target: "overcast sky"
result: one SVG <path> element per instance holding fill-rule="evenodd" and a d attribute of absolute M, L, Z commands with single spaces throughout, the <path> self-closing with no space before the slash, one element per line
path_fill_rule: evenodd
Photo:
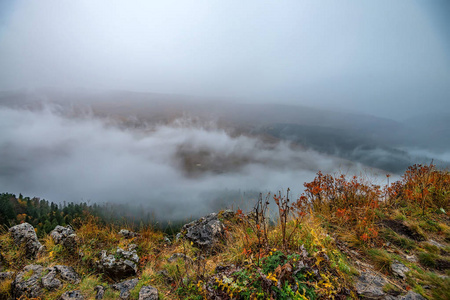
<path fill-rule="evenodd" d="M 386 117 L 399 118 L 422 112 L 450 112 L 450 42 L 449 1 L 378 0 L 368 1 L 269 1 L 259 0 L 237 1 L 231 0 L 129 1 L 53 0 L 23 1 L 1 0 L 0 5 L 0 90 L 47 86 L 69 88 L 123 89 L 138 91 L 244 97 L 248 100 L 265 100 L 324 106 L 364 112 Z"/>

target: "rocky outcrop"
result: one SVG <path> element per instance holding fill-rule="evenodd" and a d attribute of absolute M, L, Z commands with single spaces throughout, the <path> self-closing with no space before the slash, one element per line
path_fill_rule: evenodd
<path fill-rule="evenodd" d="M 159 298 L 157 289 L 151 286 L 143 286 L 140 291 L 139 294 L 139 300 L 158 300 Z"/>
<path fill-rule="evenodd" d="M 196 247 L 201 248 L 210 248 L 220 240 L 223 235 L 224 231 L 224 224 L 218 219 L 218 215 L 216 213 L 212 213 L 208 215 L 190 223 L 183 225 L 182 232 L 186 238 L 192 242 Z"/>
<path fill-rule="evenodd" d="M 39 241 L 33 226 L 28 223 L 24 223 L 14 226 L 9 229 L 10 234 L 17 245 L 24 245 L 26 252 L 27 258 L 32 259 L 36 257 L 36 255 L 44 249 L 43 245 Z"/>
<path fill-rule="evenodd" d="M 120 291 L 120 298 L 123 299 L 128 299 L 130 295 L 130 291 L 138 284 L 139 280 L 140 279 L 135 278 L 133 279 L 127 280 L 119 283 L 113 284 L 111 287 L 116 290 Z"/>
<path fill-rule="evenodd" d="M 62 245 L 67 249 L 73 251 L 75 250 L 77 245 L 78 239 L 76 234 L 72 227 L 69 225 L 65 227 L 57 225 L 55 228 L 50 234 L 56 244 L 60 244 Z"/>
<path fill-rule="evenodd" d="M 130 250 L 126 251 L 118 247 L 115 254 L 107 254 L 107 251 L 103 250 L 101 254 L 101 259 L 96 262 L 97 267 L 100 272 L 104 273 L 110 277 L 114 280 L 120 280 L 132 276 L 136 275 L 137 271 L 137 263 L 139 262 L 139 258 L 135 250 Z"/>
<path fill-rule="evenodd" d="M 15 279 L 12 284 L 12 294 L 15 299 L 22 297 L 37 298 L 42 294 L 42 288 L 40 283 L 40 279 L 43 272 L 43 267 L 39 265 L 28 265 L 23 268 L 23 270 L 18 273 Z"/>
<path fill-rule="evenodd" d="M 82 291 L 76 290 L 74 291 L 68 291 L 62 294 L 60 298 L 62 300 L 83 300 L 85 299 L 81 292 Z"/>
<path fill-rule="evenodd" d="M 55 265 L 57 266 L 47 268 L 48 273 L 42 277 L 42 283 L 43 287 L 49 290 L 59 289 L 63 285 L 62 281 L 66 281 L 73 284 L 78 284 L 81 280 L 79 275 L 75 271 L 72 267 L 65 266 L 61 265 Z"/>

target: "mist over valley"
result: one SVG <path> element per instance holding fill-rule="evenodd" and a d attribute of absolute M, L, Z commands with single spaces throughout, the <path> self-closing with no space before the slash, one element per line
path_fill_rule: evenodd
<path fill-rule="evenodd" d="M 432 160 L 440 167 L 446 167 L 449 163 L 445 156 L 433 157 L 431 153 L 439 148 L 423 148 L 420 143 L 414 144 L 404 136 L 411 128 L 406 124 L 383 118 L 290 105 L 242 103 L 223 98 L 208 104 L 205 99 L 173 95 L 109 91 L 68 91 L 43 89 L 3 93 L 0 98 L 0 144 L 1 162 L 0 183 L 6 191 L 42 197 L 54 201 L 126 204 L 129 208 L 135 207 L 135 213 L 142 217 L 151 213 L 156 219 L 173 220 L 196 216 L 225 207 L 251 208 L 259 193 L 278 192 L 290 188 L 296 198 L 303 192 L 303 183 L 311 181 L 319 170 L 326 173 L 338 173 L 362 175 L 381 185 L 386 183 L 385 174 L 399 175 L 411 164 L 419 162 L 428 163 Z M 409 148 L 422 150 L 409 152 Z"/>

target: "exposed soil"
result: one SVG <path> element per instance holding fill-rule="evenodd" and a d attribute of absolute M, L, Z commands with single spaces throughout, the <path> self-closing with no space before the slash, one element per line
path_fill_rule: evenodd
<path fill-rule="evenodd" d="M 450 261 L 442 259 L 438 259 L 437 261 L 436 259 L 436 265 L 435 269 L 442 271 L 444 271 L 450 269 Z"/>
<path fill-rule="evenodd" d="M 393 231 L 397 233 L 405 236 L 413 240 L 418 241 L 425 241 L 425 238 L 420 234 L 416 231 L 403 224 L 402 222 L 394 220 L 383 220 L 382 223 L 386 226 L 393 230 Z"/>

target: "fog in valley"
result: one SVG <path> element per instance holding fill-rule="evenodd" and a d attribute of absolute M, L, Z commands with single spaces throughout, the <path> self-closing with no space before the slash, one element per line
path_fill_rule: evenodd
<path fill-rule="evenodd" d="M 121 128 L 112 120 L 99 120 L 89 114 L 69 119 L 54 107 L 45 107 L 41 110 L 20 110 L 5 108 L 0 110 L 0 128 L 3 133 L 0 140 L 2 158 L 0 180 L 3 187 L 8 187 L 8 191 L 37 195 L 54 200 L 104 202 L 139 204 L 161 216 L 172 218 L 181 218 L 225 207 L 241 207 L 246 204 L 242 201 L 254 197 L 256 192 L 280 191 L 292 186 L 299 194 L 302 183 L 313 178 L 316 170 L 352 172 L 364 172 L 363 167 L 310 150 L 294 147 L 289 142 L 265 143 L 257 138 L 243 135 L 233 136 L 211 122 L 204 123 L 185 117 L 164 125 L 148 125 L 137 129 Z"/>
<path fill-rule="evenodd" d="M 86 1 L 66 2 L 46 0 L 37 2 L 3 0 L 0 4 L 0 191 L 39 197 L 55 202 L 115 203 L 139 210 L 140 215 L 151 214 L 161 220 L 183 219 L 229 207 L 251 207 L 258 194 L 291 190 L 293 199 L 303 193 L 303 183 L 312 180 L 317 172 L 362 176 L 383 186 L 389 173 L 395 181 L 412 164 L 433 162 L 440 168 L 450 167 L 450 26 L 446 12 L 450 7 L 446 1 L 339 1 L 276 1 L 225 1 L 172 1 L 154 2 Z"/>

